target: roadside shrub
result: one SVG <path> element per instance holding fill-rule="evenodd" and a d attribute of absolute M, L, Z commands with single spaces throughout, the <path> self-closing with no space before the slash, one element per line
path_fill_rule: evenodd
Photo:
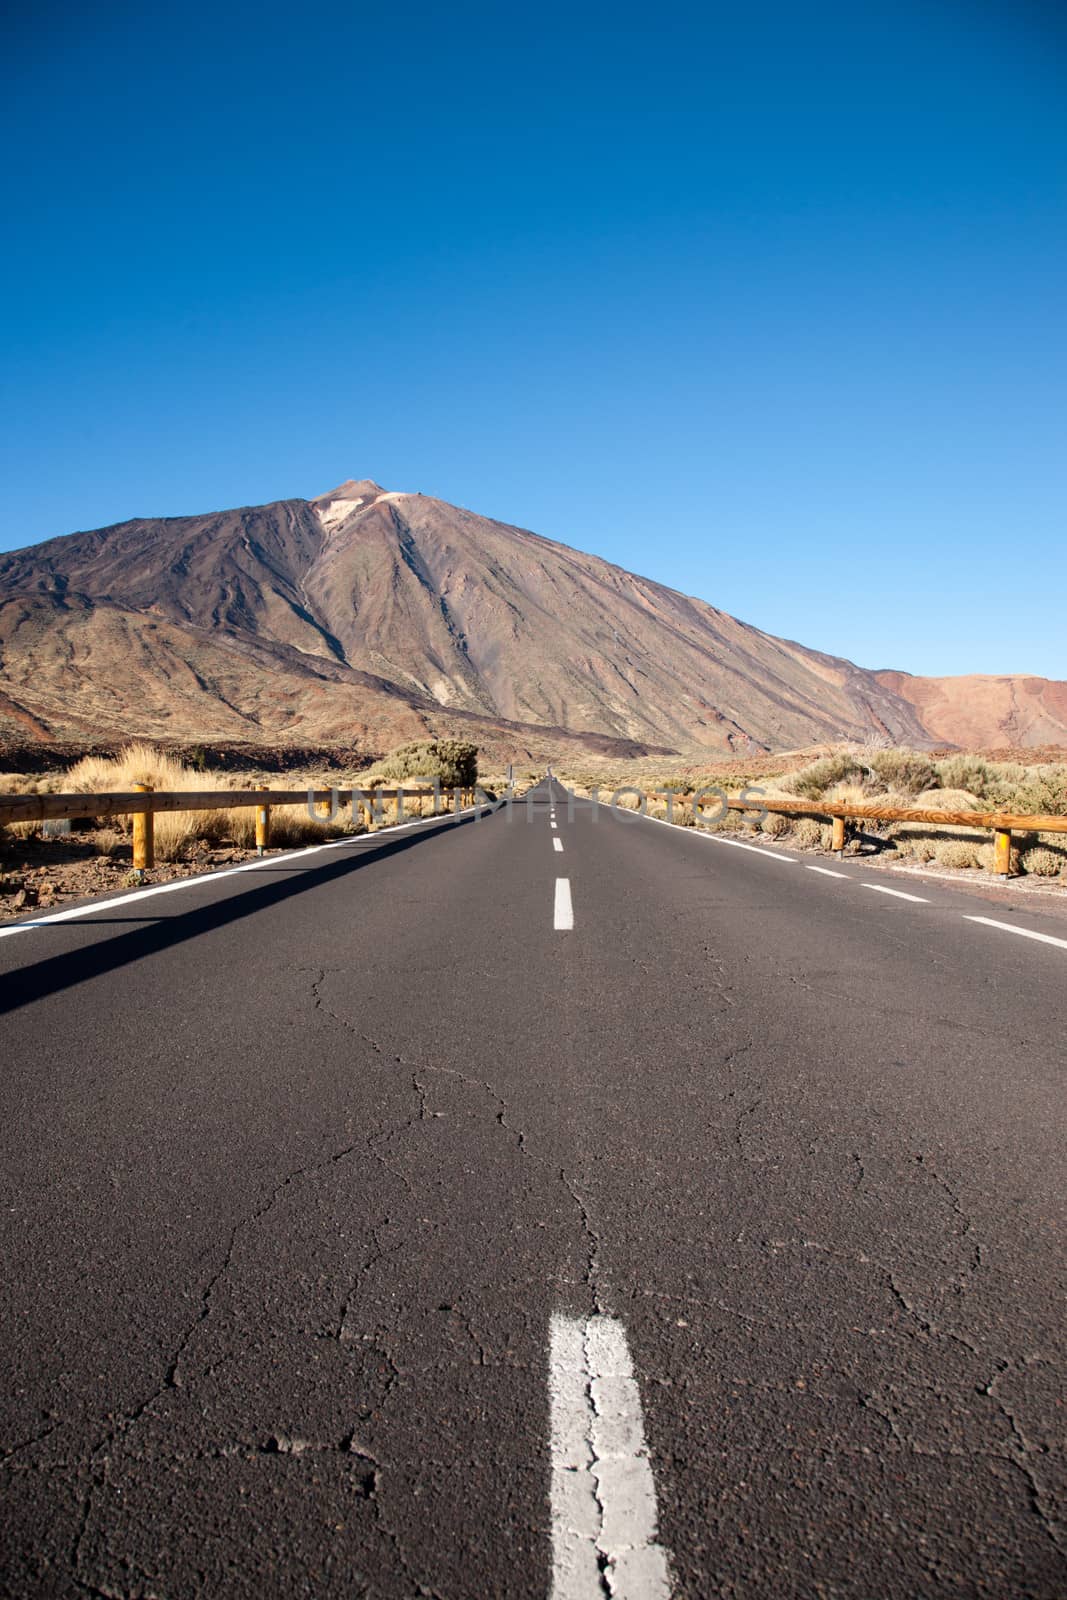
<path fill-rule="evenodd" d="M 985 833 L 966 827 L 941 826 L 918 822 L 903 822 L 888 825 L 886 837 L 895 844 L 899 855 L 923 863 L 936 861 L 944 865 L 971 866 L 978 864 L 976 854 L 986 839 Z M 979 809 L 979 804 L 974 795 L 962 790 L 933 788 L 910 797 L 894 797 L 905 807 L 967 813 Z M 948 854 L 958 857 L 954 863 L 942 853 L 949 843 L 961 844 L 966 848 Z"/>
<path fill-rule="evenodd" d="M 179 761 L 145 744 L 130 744 L 113 760 L 95 756 L 86 757 L 67 773 L 64 784 L 71 793 L 125 792 L 141 781 L 159 790 L 212 792 L 225 793 L 229 786 L 215 775 L 192 770 Z M 230 839 L 237 848 L 253 848 L 255 841 L 255 815 L 252 806 L 235 809 L 209 809 L 186 812 L 162 812 L 156 815 L 154 833 L 156 858 L 163 863 L 181 859 L 192 844 L 200 841 L 214 845 Z M 338 836 L 347 830 L 338 823 L 311 819 L 304 805 L 271 808 L 271 840 L 274 847 L 289 848 Z M 122 839 L 132 831 L 131 818 L 111 818 L 105 831 Z"/>
<path fill-rule="evenodd" d="M 870 754 L 868 765 L 874 770 L 884 787 L 908 795 L 915 795 L 933 787 L 938 781 L 938 775 L 931 760 L 920 752 L 895 748 L 875 751 Z"/>
<path fill-rule="evenodd" d="M 1026 814 L 1067 815 L 1067 768 L 1049 767 L 1031 770 L 1023 780 L 1017 782 L 995 779 L 990 786 L 989 796 L 992 807 Z"/>
<path fill-rule="evenodd" d="M 979 799 L 983 797 L 991 778 L 991 764 L 982 758 L 959 754 L 939 760 L 935 765 L 936 780 L 926 787 L 933 788 L 938 785 L 946 790 L 962 790 L 970 792 Z"/>
<path fill-rule="evenodd" d="M 762 831 L 768 835 L 776 838 L 784 836 L 790 832 L 790 819 L 786 816 L 781 814 L 769 813 L 762 822 Z"/>
<path fill-rule="evenodd" d="M 781 780 L 780 786 L 785 793 L 809 800 L 823 799 L 827 789 L 843 780 L 862 785 L 865 775 L 865 768 L 854 752 L 845 751 L 817 759 L 796 773 Z"/>
<path fill-rule="evenodd" d="M 1035 876 L 1054 877 L 1067 869 L 1067 850 L 1057 850 L 1044 845 L 1036 845 L 1021 851 L 1021 865 L 1024 872 Z"/>
<path fill-rule="evenodd" d="M 833 804 L 858 805 L 871 802 L 874 797 L 860 784 L 853 781 L 843 781 L 832 785 L 823 796 L 824 801 Z M 879 796 L 880 801 L 885 797 Z"/>
<path fill-rule="evenodd" d="M 934 859 L 938 865 L 956 869 L 975 868 L 981 866 L 981 854 L 982 844 L 977 839 L 973 842 L 958 838 L 947 838 L 934 842 Z"/>
<path fill-rule="evenodd" d="M 409 743 L 395 750 L 374 768 L 370 776 L 398 783 L 413 777 L 437 777 L 444 787 L 474 786 L 478 780 L 478 745 L 457 740 L 434 740 Z"/>
<path fill-rule="evenodd" d="M 289 849 L 316 843 L 348 833 L 352 829 L 341 825 L 341 815 L 333 823 L 324 818 L 314 820 L 309 816 L 306 805 L 295 804 L 272 807 L 270 815 L 270 839 L 272 848 Z M 253 808 L 243 808 L 224 814 L 227 818 L 227 835 L 237 848 L 253 848 L 255 844 L 255 813 Z"/>
<path fill-rule="evenodd" d="M 792 836 L 798 847 L 805 849 L 818 848 L 822 842 L 823 826 L 815 818 L 802 818 L 795 819 L 792 828 Z"/>
<path fill-rule="evenodd" d="M 126 792 L 139 783 L 147 783 L 157 790 L 187 790 L 214 791 L 226 787 L 214 777 L 193 772 L 178 760 L 145 743 L 134 742 L 123 748 L 115 759 L 90 755 L 79 761 L 66 775 L 66 787 L 71 793 Z M 217 839 L 227 831 L 226 812 L 199 811 L 195 812 L 163 812 L 156 815 L 154 832 L 156 857 L 161 861 L 177 861 L 195 839 Z M 108 828 L 128 834 L 133 830 L 130 817 L 109 819 Z"/>
<path fill-rule="evenodd" d="M 718 813 L 721 808 L 720 802 L 711 797 L 707 802 L 704 814 L 708 820 L 701 820 L 699 825 L 708 831 L 718 833 L 738 833 L 743 827 L 742 814 L 735 811 L 727 811 L 719 818 Z"/>
<path fill-rule="evenodd" d="M 982 810 L 982 805 L 974 794 L 964 790 L 942 789 L 937 788 L 924 791 L 908 800 L 908 804 L 918 809 L 964 812 Z M 923 826 L 921 823 L 910 826 Z"/>

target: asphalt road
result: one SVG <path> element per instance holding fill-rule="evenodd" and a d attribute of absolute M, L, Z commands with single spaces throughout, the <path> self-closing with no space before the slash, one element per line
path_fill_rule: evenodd
<path fill-rule="evenodd" d="M 880 892 L 861 865 L 791 859 L 578 804 L 543 786 L 526 812 L 424 825 L 85 911 L 0 937 L 3 1159 L 3 1594 L 25 1596 L 520 1596 L 939 1597 L 1065 1596 L 1063 1345 L 1064 1057 L 1067 948 L 969 919 L 977 915 L 1064 941 L 1064 923 L 933 885 L 911 900 Z"/>

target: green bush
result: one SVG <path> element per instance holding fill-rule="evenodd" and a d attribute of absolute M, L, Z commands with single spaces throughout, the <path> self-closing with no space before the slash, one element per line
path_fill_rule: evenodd
<path fill-rule="evenodd" d="M 990 788 L 989 799 L 993 806 L 1020 814 L 1037 815 L 1067 815 L 1067 768 L 1049 767 L 1030 770 L 1022 781 L 995 780 Z"/>
<path fill-rule="evenodd" d="M 884 787 L 909 796 L 917 795 L 937 784 L 937 773 L 931 760 L 921 753 L 905 749 L 887 749 L 873 752 L 870 757 L 869 765 L 877 775 Z"/>
<path fill-rule="evenodd" d="M 399 747 L 377 765 L 371 777 L 399 783 L 410 778 L 436 776 L 444 787 L 474 786 L 478 780 L 478 746 L 454 739 L 415 742 Z"/>
<path fill-rule="evenodd" d="M 980 800 L 985 796 L 992 774 L 991 764 L 984 759 L 963 754 L 958 754 L 938 761 L 935 765 L 936 781 L 927 787 L 966 791 Z"/>
<path fill-rule="evenodd" d="M 815 801 L 823 798 L 827 789 L 843 781 L 855 782 L 862 784 L 866 776 L 866 767 L 853 752 L 840 752 L 833 755 L 820 758 L 780 782 L 781 789 L 798 797 Z"/>

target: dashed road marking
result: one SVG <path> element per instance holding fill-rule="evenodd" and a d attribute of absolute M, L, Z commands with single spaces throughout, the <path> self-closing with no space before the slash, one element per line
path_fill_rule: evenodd
<path fill-rule="evenodd" d="M 669 1600 L 670 1582 L 667 1554 L 657 1542 L 657 1512 L 655 1486 L 645 1438 L 641 1402 L 622 1323 L 601 1314 L 584 1319 L 555 1315 L 550 1326 L 549 1375 L 551 1450 L 552 1581 L 551 1600 L 601 1600 L 605 1593 L 631 1600 Z"/>
<path fill-rule="evenodd" d="M 863 882 L 861 886 L 876 892 L 915 903 L 928 904 L 928 899 L 880 885 Z"/>
<path fill-rule="evenodd" d="M 568 878 L 557 878 L 555 882 L 554 921 L 554 929 L 559 930 L 571 930 L 574 926 L 574 917 L 570 883 Z"/>
<path fill-rule="evenodd" d="M 552 840 L 554 851 L 561 853 L 563 852 L 563 842 L 557 837 Z"/>
<path fill-rule="evenodd" d="M 1060 948 L 1067 949 L 1067 940 L 984 917 L 964 914 L 964 919 L 1026 938 L 1048 944 Z"/>
<path fill-rule="evenodd" d="M 823 875 L 838 879 L 848 880 L 849 875 L 823 867 L 816 865 L 805 863 L 806 869 Z"/>
<path fill-rule="evenodd" d="M 784 864 L 797 864 L 796 858 L 773 851 L 722 836 L 706 833 L 696 835 L 712 844 L 724 845 L 760 854 L 768 858 Z M 662 819 L 650 818 L 649 820 L 658 821 Z"/>
<path fill-rule="evenodd" d="M 550 819 L 550 828 L 554 830 L 557 829 L 557 824 L 554 819 Z"/>

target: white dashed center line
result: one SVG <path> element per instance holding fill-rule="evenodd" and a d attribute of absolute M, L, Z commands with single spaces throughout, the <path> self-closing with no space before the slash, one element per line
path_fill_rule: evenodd
<path fill-rule="evenodd" d="M 814 872 L 834 878 L 847 880 L 849 875 L 819 866 L 811 864 L 806 864 L 806 869 Z"/>
<path fill-rule="evenodd" d="M 554 925 L 555 930 L 571 930 L 574 926 L 574 917 L 569 878 L 557 878 L 555 882 Z"/>
<path fill-rule="evenodd" d="M 553 1580 L 550 1600 L 601 1600 L 605 1593 L 631 1600 L 669 1600 L 670 1578 L 666 1552 L 658 1543 L 655 1487 L 645 1439 L 641 1402 L 622 1323 L 603 1315 L 580 1319 L 556 1315 L 551 1321 L 549 1363 Z"/>
<path fill-rule="evenodd" d="M 563 852 L 563 843 L 557 836 L 552 840 L 554 851 L 561 853 Z"/>
<path fill-rule="evenodd" d="M 1067 949 L 1067 940 L 984 917 L 964 915 L 964 919 L 1026 938 L 1048 944 L 1060 948 Z"/>
<path fill-rule="evenodd" d="M 925 898 L 886 887 L 887 886 L 866 883 L 862 883 L 861 886 L 879 893 L 912 902 L 924 904 L 929 903 Z"/>

